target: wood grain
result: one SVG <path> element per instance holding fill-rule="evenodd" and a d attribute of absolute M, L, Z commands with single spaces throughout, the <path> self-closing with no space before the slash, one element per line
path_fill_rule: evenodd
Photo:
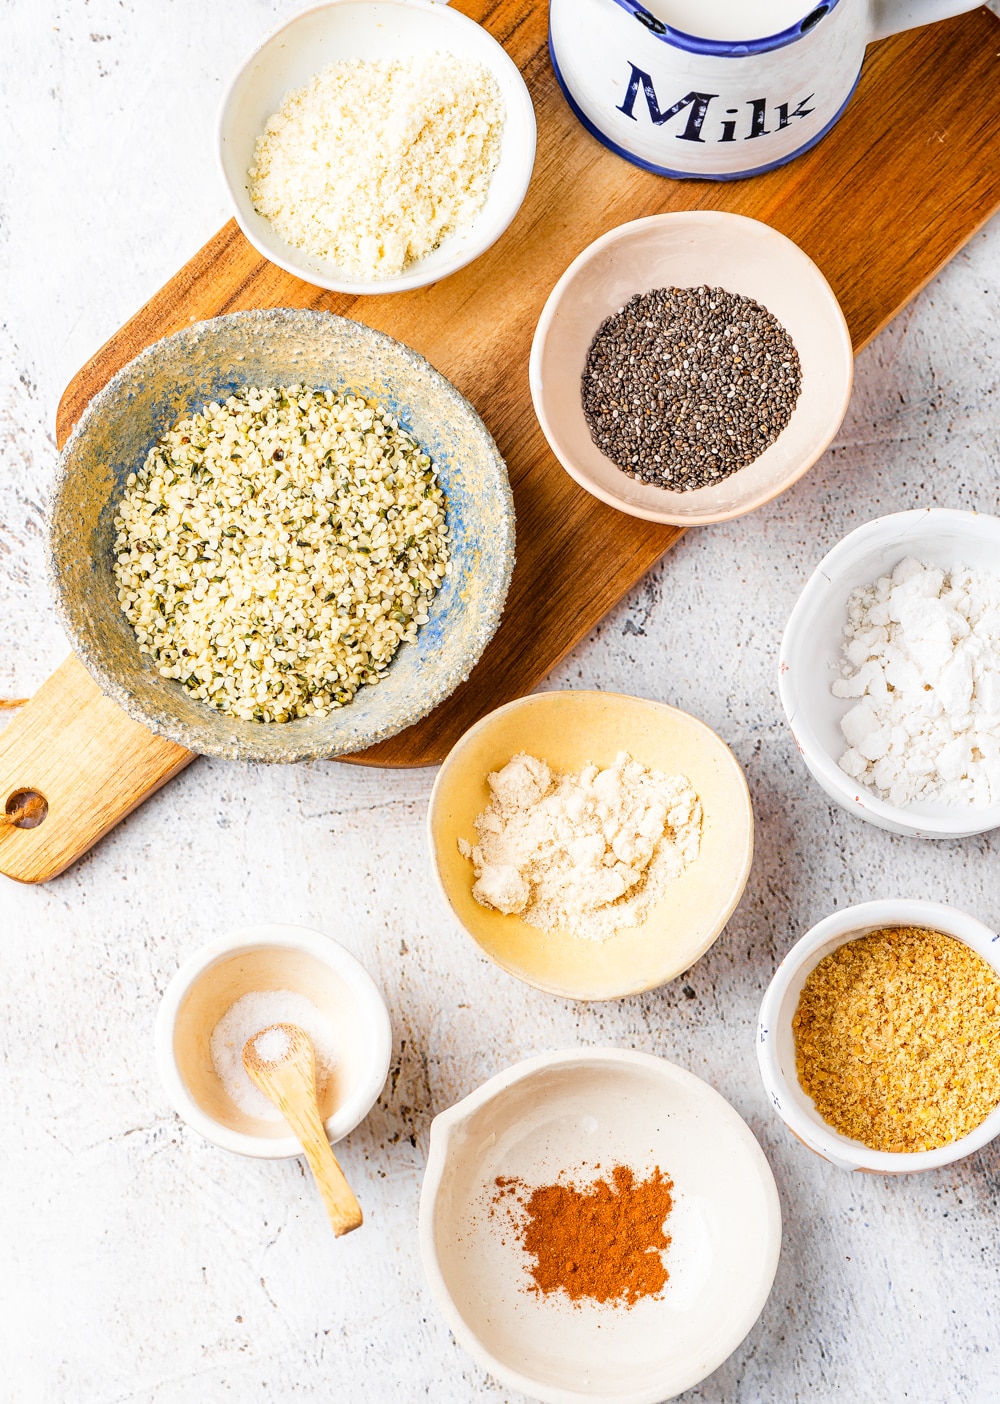
<path fill-rule="evenodd" d="M 465 270 L 427 289 L 381 298 L 352 298 L 315 289 L 262 260 L 231 221 L 97 354 L 70 383 L 58 411 L 57 432 L 61 444 L 92 395 L 126 362 L 153 341 L 195 320 L 242 308 L 285 306 L 320 308 L 356 318 L 417 348 L 477 405 L 508 463 L 517 513 L 518 559 L 502 626 L 468 681 L 423 722 L 350 760 L 390 766 L 436 764 L 464 731 L 489 710 L 531 690 L 680 537 L 680 530 L 625 517 L 576 488 L 549 451 L 531 409 L 526 370 L 531 336 L 546 296 L 569 262 L 595 238 L 628 218 L 684 208 L 727 209 L 765 220 L 798 242 L 823 270 L 842 303 L 857 350 L 871 340 L 1000 205 L 1000 170 L 994 138 L 1000 124 L 1000 22 L 985 9 L 872 47 L 856 97 L 842 121 L 817 148 L 790 165 L 752 180 L 722 183 L 666 180 L 633 167 L 607 151 L 577 125 L 558 90 L 546 52 L 546 5 L 537 0 L 464 0 L 458 7 L 486 24 L 521 67 L 535 102 L 539 137 L 535 175 L 518 219 L 493 249 Z"/>
<path fill-rule="evenodd" d="M 501 627 L 468 681 L 426 720 L 351 760 L 388 767 L 438 763 L 465 729 L 489 710 L 531 690 L 680 537 L 680 530 L 635 520 L 602 505 L 574 485 L 553 458 L 533 417 L 526 374 L 534 323 L 551 287 L 568 264 L 594 238 L 629 218 L 683 208 L 726 209 L 765 220 L 792 238 L 819 264 L 840 297 L 856 350 L 867 344 L 1000 206 L 1000 22 L 985 9 L 873 46 L 853 104 L 824 142 L 790 165 L 746 182 L 669 181 L 632 167 L 590 139 L 571 115 L 555 83 L 546 50 L 546 10 L 543 0 L 463 0 L 459 8 L 483 21 L 523 70 L 539 117 L 536 170 L 520 216 L 492 250 L 460 273 L 424 290 L 381 298 L 352 298 L 317 290 L 261 259 L 231 221 L 92 358 L 67 387 L 57 415 L 57 435 L 61 445 L 88 401 L 127 360 L 161 337 L 189 323 L 243 307 L 308 306 L 351 316 L 415 346 L 476 404 L 508 463 L 517 511 L 518 561 Z M 53 682 L 72 678 L 74 700 L 86 715 L 101 716 L 107 734 L 128 738 L 125 757 L 96 756 L 112 772 L 130 776 L 116 816 L 111 802 L 79 852 L 192 757 L 149 736 L 141 758 L 143 730 L 122 715 L 117 733 L 108 712 L 79 666 L 65 665 L 5 734 L 0 758 L 5 759 L 17 736 L 34 735 L 42 753 L 52 738 L 62 751 L 59 717 L 66 717 Z M 10 849 L 46 833 L 53 816 L 40 828 L 0 840 L 0 870 Z M 38 712 L 50 699 L 61 708 L 47 727 Z M 89 796 L 95 789 L 93 774 L 82 788 Z"/>
<path fill-rule="evenodd" d="M 25 789 L 39 792 L 49 804 L 47 818 L 35 828 L 0 826 L 0 871 L 21 882 L 34 883 L 56 876 L 98 841 L 105 833 L 194 759 L 191 751 L 153 735 L 102 694 L 76 656 L 69 657 L 0 734 L 0 811 L 12 794 Z"/>

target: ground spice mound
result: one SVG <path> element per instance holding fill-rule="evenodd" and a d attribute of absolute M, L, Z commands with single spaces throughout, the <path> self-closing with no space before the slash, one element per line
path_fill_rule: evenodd
<path fill-rule="evenodd" d="M 793 1023 L 798 1078 L 822 1117 L 838 1131 L 882 1152 L 914 1152 L 935 1149 L 972 1132 L 1000 1103 L 1000 979 L 988 962 L 960 941 L 933 930 L 905 927 L 880 930 L 845 944 L 821 960 L 805 981 Z"/>
<path fill-rule="evenodd" d="M 513 1198 L 525 1213 L 519 1225 L 524 1251 L 536 1260 L 529 1270 L 534 1282 L 532 1290 L 547 1295 L 563 1290 L 577 1304 L 582 1298 L 629 1308 L 642 1298 L 659 1295 L 669 1278 L 660 1255 L 671 1243 L 663 1225 L 672 1208 L 672 1181 L 656 1167 L 645 1180 L 637 1181 L 631 1168 L 620 1164 L 612 1168 L 609 1179 L 599 1179 L 585 1188 L 572 1183 L 555 1183 L 531 1189 L 518 1179 L 498 1177 L 493 1202 L 497 1206 Z"/>

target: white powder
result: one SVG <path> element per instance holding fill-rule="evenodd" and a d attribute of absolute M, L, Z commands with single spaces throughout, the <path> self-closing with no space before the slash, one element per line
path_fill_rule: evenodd
<path fill-rule="evenodd" d="M 473 862 L 476 879 L 471 892 L 479 904 L 519 915 L 527 923 L 543 930 L 562 928 L 581 938 L 602 940 L 620 929 L 639 925 L 699 851 L 703 809 L 688 779 L 648 769 L 624 752 L 604 771 L 590 764 L 577 774 L 553 774 L 544 760 L 522 753 L 488 778 L 492 799 L 475 821 L 479 844 L 458 839 L 459 850 Z"/>
<path fill-rule="evenodd" d="M 958 566 L 946 570 L 906 557 L 891 573 L 851 593 L 845 634 L 843 678 L 831 685 L 835 697 L 858 699 L 839 724 L 850 749 L 840 758 L 840 768 L 896 806 L 905 807 L 919 801 L 982 807 L 1000 804 L 1000 577 Z"/>
<path fill-rule="evenodd" d="M 249 1115 L 267 1121 L 282 1121 L 281 1112 L 253 1083 L 244 1069 L 242 1058 L 245 1044 L 273 1024 L 290 1023 L 301 1028 L 309 1035 L 315 1050 L 317 1090 L 321 1100 L 338 1057 L 334 1028 L 330 1020 L 303 995 L 287 990 L 249 992 L 235 1002 L 218 1021 L 211 1035 L 210 1048 L 213 1065 L 227 1094 L 237 1107 Z M 288 1035 L 276 1030 L 255 1044 L 257 1052 L 266 1061 L 275 1061 L 287 1051 Z M 284 1041 L 283 1046 L 275 1048 L 271 1043 L 275 1035 Z"/>
<path fill-rule="evenodd" d="M 505 108 L 497 82 L 482 64 L 439 53 L 396 60 L 343 59 L 319 72 L 303 87 L 288 93 L 257 141 L 247 186 L 256 210 L 270 220 L 282 240 L 316 257 L 330 261 L 363 278 L 388 278 L 433 250 L 446 235 L 471 225 L 486 201 L 493 172 L 499 160 Z"/>

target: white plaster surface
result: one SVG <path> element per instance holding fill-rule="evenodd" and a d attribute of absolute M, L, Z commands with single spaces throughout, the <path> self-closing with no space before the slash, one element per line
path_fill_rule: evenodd
<path fill-rule="evenodd" d="M 785 1217 L 784 1251 L 770 1303 L 742 1348 L 685 1401 L 855 1401 L 984 1404 L 1000 1397 L 997 1273 L 1000 1152 L 993 1146 L 952 1169 L 913 1179 L 850 1178 L 808 1154 L 770 1115 L 756 1072 L 752 1035 L 759 998 L 778 958 L 802 931 L 834 907 L 892 893 L 943 899 L 1000 924 L 1000 837 L 931 846 L 881 833 L 832 808 L 806 774 L 781 717 L 773 679 L 779 633 L 804 579 L 824 550 L 854 525 L 881 513 L 925 503 L 997 511 L 1000 374 L 1000 223 L 978 236 L 859 360 L 855 398 L 837 443 L 800 485 L 749 519 L 690 534 L 549 680 L 548 686 L 613 688 L 670 701 L 702 717 L 732 744 L 750 776 L 759 849 L 746 897 L 721 939 L 689 975 L 652 994 L 605 1006 L 572 1006 L 522 987 L 482 959 L 445 913 L 429 874 L 422 823 L 433 772 L 385 772 L 328 764 L 268 769 L 201 760 L 140 809 L 72 870 L 44 888 L 0 882 L 0 1399 L 29 1404 L 286 1400 L 455 1401 L 512 1399 L 455 1345 L 424 1287 L 416 1245 L 416 1205 L 430 1117 L 507 1064 L 546 1048 L 601 1042 L 662 1053 L 710 1080 L 750 1122 L 775 1168 Z M 54 462 L 54 407 L 71 373 L 220 226 L 227 213 L 210 146 L 215 110 L 226 78 L 268 27 L 300 6 L 290 0 L 7 0 L 0 5 L 0 696 L 29 694 L 66 653 L 43 583 L 44 513 Z M 384 988 L 396 1030 L 393 1072 L 379 1106 L 340 1151 L 369 1218 L 364 1230 L 334 1245 L 301 1164 L 244 1162 L 206 1144 L 170 1112 L 153 1069 L 151 1030 L 159 995 L 182 958 L 221 929 L 266 917 L 323 927 L 357 954 Z"/>

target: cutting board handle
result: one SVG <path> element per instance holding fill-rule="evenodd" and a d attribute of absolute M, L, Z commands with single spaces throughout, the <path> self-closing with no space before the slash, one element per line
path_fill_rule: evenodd
<path fill-rule="evenodd" d="M 195 758 L 193 752 L 157 736 L 131 718 L 101 692 L 78 659 L 70 655 L 0 733 L 0 869 L 0 873 L 26 883 L 42 882 L 57 875 L 83 854 L 128 813 Z"/>

